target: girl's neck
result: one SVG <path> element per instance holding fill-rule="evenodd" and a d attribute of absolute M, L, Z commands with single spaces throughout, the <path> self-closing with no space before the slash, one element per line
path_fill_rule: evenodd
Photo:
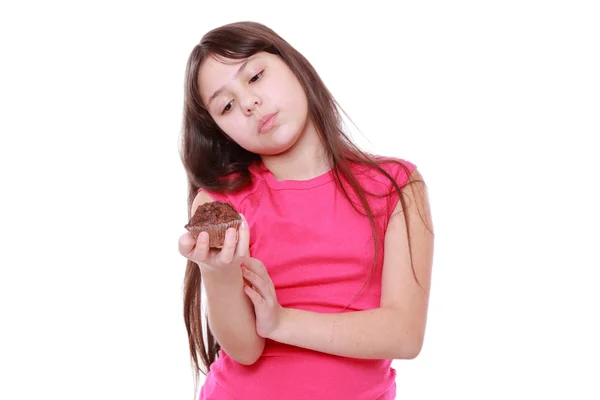
<path fill-rule="evenodd" d="M 262 156 L 262 161 L 265 166 L 273 175 L 278 181 L 289 180 L 308 180 L 324 174 L 330 170 L 331 166 L 325 151 L 325 148 L 320 139 L 313 124 L 309 121 L 304 131 L 296 143 L 287 151 L 283 153 L 271 156 Z"/>

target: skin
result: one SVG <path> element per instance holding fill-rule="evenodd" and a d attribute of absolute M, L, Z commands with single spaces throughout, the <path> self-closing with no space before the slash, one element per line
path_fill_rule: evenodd
<path fill-rule="evenodd" d="M 231 231 L 221 252 L 209 250 L 206 234 L 199 236 L 197 243 L 187 231 L 179 240 L 180 253 L 198 264 L 203 274 L 207 292 L 209 322 L 217 340 L 234 359 L 246 364 L 252 364 L 262 353 L 265 338 L 292 345 L 336 355 L 359 358 L 412 359 L 420 353 L 425 332 L 433 256 L 433 235 L 425 227 L 423 220 L 432 228 L 428 196 L 423 186 L 411 185 L 404 189 L 408 207 L 403 211 L 399 202 L 391 217 L 385 237 L 381 305 L 378 309 L 336 314 L 327 314 L 284 308 L 278 303 L 274 286 L 263 263 L 250 256 L 248 249 L 249 235 L 247 224 L 240 231 L 240 240 L 235 241 L 235 232 Z M 324 149 L 309 117 L 306 96 L 297 78 L 279 56 L 259 52 L 238 75 L 238 71 L 244 60 L 226 63 L 210 57 L 201 67 L 199 77 L 202 99 L 214 120 L 228 136 L 244 148 L 260 155 L 265 165 L 277 179 L 303 180 L 318 176 L 330 169 L 324 157 Z M 267 133 L 258 133 L 259 118 L 274 112 L 278 113 L 275 127 Z M 409 220 L 413 264 L 421 286 L 413 278 L 404 213 Z M 194 201 L 192 212 L 201 204 L 212 200 L 206 193 L 200 192 Z M 411 178 L 423 179 L 416 169 Z M 218 296 L 228 289 L 233 296 Z M 215 92 L 222 88 L 215 98 L 209 101 Z"/>

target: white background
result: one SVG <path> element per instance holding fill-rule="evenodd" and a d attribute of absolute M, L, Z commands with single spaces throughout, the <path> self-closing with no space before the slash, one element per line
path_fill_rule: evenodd
<path fill-rule="evenodd" d="M 177 252 L 177 241 L 187 220 L 185 175 L 178 155 L 182 110 L 183 73 L 188 54 L 207 30 L 240 19 L 264 22 L 308 57 L 361 132 L 354 137 L 370 151 L 404 158 L 418 164 L 429 186 L 436 233 L 435 261 L 428 327 L 424 349 L 415 361 L 396 361 L 399 399 L 461 399 L 600 398 L 598 327 L 599 214 L 597 140 L 600 133 L 600 16 L 596 1 L 422 1 L 349 3 L 204 1 L 5 2 L 0 8 L 0 184 L 0 399 L 193 399 L 193 385 L 182 312 L 182 289 L 185 261 Z"/>

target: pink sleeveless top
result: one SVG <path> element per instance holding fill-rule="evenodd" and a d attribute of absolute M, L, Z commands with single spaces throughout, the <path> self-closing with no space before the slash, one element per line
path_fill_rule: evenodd
<path fill-rule="evenodd" d="M 383 239 L 389 218 L 398 200 L 391 182 L 379 173 L 360 166 L 353 166 L 355 175 L 366 190 L 384 197 L 368 196 L 380 238 L 378 255 L 372 276 L 356 300 L 352 301 L 368 279 L 374 261 L 374 251 L 371 227 L 367 218 L 357 213 L 336 185 L 331 172 L 306 181 L 279 181 L 259 162 L 250 167 L 252 184 L 240 191 L 226 195 L 207 192 L 213 199 L 229 202 L 247 218 L 250 227 L 251 237 L 250 254 L 264 263 L 275 286 L 278 300 L 282 306 L 322 313 L 340 313 L 350 302 L 347 312 L 377 308 L 380 304 L 383 251 Z M 222 350 L 207 377 L 200 393 L 200 400 L 280 400 L 292 399 L 320 400 L 386 400 L 396 398 L 395 371 L 391 366 L 391 360 L 363 360 L 331 355 L 267 340 L 263 354 L 254 365 L 246 366 L 238 363 Z M 397 163 L 385 162 L 381 166 L 402 186 L 408 179 L 406 172 Z M 395 159 L 401 162 L 412 172 L 416 166 L 408 161 Z"/>

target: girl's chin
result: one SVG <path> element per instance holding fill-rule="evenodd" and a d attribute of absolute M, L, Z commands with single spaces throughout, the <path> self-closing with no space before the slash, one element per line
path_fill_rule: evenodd
<path fill-rule="evenodd" d="M 269 140 L 265 141 L 263 146 L 258 147 L 254 152 L 263 155 L 267 156 L 271 156 L 280 154 L 284 153 L 288 151 L 293 147 L 295 142 L 294 138 L 281 136 L 269 138 Z"/>

